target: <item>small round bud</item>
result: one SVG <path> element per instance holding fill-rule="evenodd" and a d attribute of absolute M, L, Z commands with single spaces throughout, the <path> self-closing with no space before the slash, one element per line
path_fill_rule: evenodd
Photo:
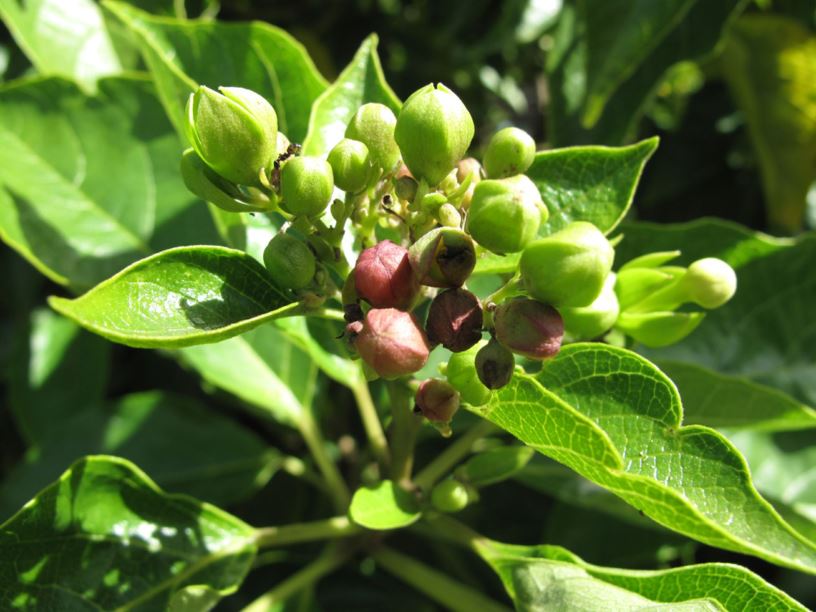
<path fill-rule="evenodd" d="M 488 176 L 492 178 L 502 178 L 522 174 L 532 165 L 535 156 L 536 148 L 535 142 L 529 134 L 519 128 L 509 127 L 498 131 L 494 134 L 489 143 L 483 159 L 483 164 Z"/>
<path fill-rule="evenodd" d="M 535 360 L 541 360 L 554 357 L 560 349 L 564 333 L 564 322 L 559 312 L 550 306 L 529 298 L 516 298 L 503 302 L 494 313 L 494 320 L 496 339 L 507 348 L 516 353 Z"/>
<path fill-rule="evenodd" d="M 441 512 L 449 513 L 453 513 L 461 511 L 467 506 L 469 499 L 467 488 L 464 484 L 454 479 L 448 479 L 441 482 L 434 487 L 431 492 L 431 502 L 435 509 Z"/>
<path fill-rule="evenodd" d="M 417 391 L 415 401 L 418 409 L 424 417 L 433 423 L 442 424 L 449 423 L 458 409 L 460 402 L 459 393 L 446 381 L 431 378 L 424 380 L 420 385 Z"/>
<path fill-rule="evenodd" d="M 437 219 L 441 225 L 452 228 L 459 228 L 461 224 L 462 219 L 460 214 L 456 207 L 449 203 L 444 203 L 437 212 Z"/>
<path fill-rule="evenodd" d="M 591 223 L 578 221 L 572 223 L 562 230 L 544 238 L 536 240 L 526 247 L 521 257 L 520 268 L 525 287 L 533 298 L 556 307 L 577 307 L 588 306 L 597 298 L 612 267 L 614 256 L 614 249 L 602 233 Z"/>
<path fill-rule="evenodd" d="M 357 295 L 376 308 L 393 308 L 408 309 L 419 291 L 418 281 L 410 262 L 408 250 L 387 240 L 385 240 L 361 252 L 353 272 Z"/>
<path fill-rule="evenodd" d="M 475 247 L 472 239 L 466 234 L 460 230 L 451 228 L 437 228 L 420 237 L 409 249 L 409 254 L 411 263 L 421 284 L 437 287 L 457 287 L 462 285 L 472 273 L 476 263 Z"/>
<path fill-rule="evenodd" d="M 682 278 L 682 284 L 689 295 L 689 300 L 707 309 L 711 309 L 720 307 L 732 298 L 736 291 L 737 285 L 737 277 L 732 267 L 722 260 L 717 258 L 705 258 L 693 262 L 688 268 L 686 273 Z"/>
<path fill-rule="evenodd" d="M 430 84 L 414 92 L 405 102 L 399 114 L 394 135 L 405 163 L 417 179 L 425 179 L 431 187 L 439 184 L 453 169 L 466 152 L 474 136 L 474 125 L 470 113 L 457 95 L 440 83 L 436 86 Z"/>
<path fill-rule="evenodd" d="M 396 194 L 400 199 L 412 202 L 416 196 L 418 185 L 415 179 L 409 176 L 401 176 L 395 182 L 395 190 Z"/>
<path fill-rule="evenodd" d="M 218 92 L 201 85 L 189 98 L 186 109 L 187 121 L 185 126 L 190 143 L 204 163 L 220 176 L 233 183 L 247 185 L 258 185 L 260 171 L 270 165 L 276 153 L 277 133 L 277 117 L 273 107 L 261 96 L 250 90 L 236 87 L 220 87 Z"/>
<path fill-rule="evenodd" d="M 542 220 L 542 203 L 539 191 L 533 182 L 526 176 L 520 175 L 515 177 L 498 180 L 485 180 L 478 183 L 474 189 L 467 220 L 466 229 L 480 245 L 498 254 L 522 251 L 536 236 Z"/>
<path fill-rule="evenodd" d="M 476 370 L 475 359 L 478 352 L 487 345 L 487 341 L 481 341 L 466 351 L 453 354 L 448 362 L 445 374 L 449 383 L 460 393 L 462 400 L 474 406 L 481 406 L 489 401 L 491 394 L 490 390 L 480 380 Z"/>
<path fill-rule="evenodd" d="M 284 288 L 301 289 L 310 284 L 315 275 L 316 269 L 316 263 L 314 255 L 307 245 L 296 238 L 287 234 L 281 233 L 271 239 L 264 251 L 263 256 L 264 264 L 277 285 Z"/>
<path fill-rule="evenodd" d="M 349 193 L 357 193 L 366 187 L 371 173 L 371 164 L 368 147 L 362 142 L 346 138 L 340 141 L 331 151 L 328 156 L 328 161 L 332 168 L 335 184 L 342 190 Z"/>
<path fill-rule="evenodd" d="M 512 377 L 515 365 L 513 354 L 493 337 L 487 344 L 478 351 L 475 358 L 476 371 L 480 381 L 489 389 L 495 390 L 507 385 Z"/>
<path fill-rule="evenodd" d="M 426 327 L 430 341 L 434 343 L 439 343 L 449 350 L 455 353 L 467 350 L 481 340 L 482 335 L 483 315 L 481 305 L 475 295 L 464 289 L 450 289 L 439 293 L 430 305 Z"/>
<path fill-rule="evenodd" d="M 328 162 L 318 157 L 304 156 L 291 158 L 282 166 L 280 184 L 282 199 L 282 205 L 286 211 L 294 215 L 317 216 L 325 210 L 331 199 L 333 188 L 333 178 L 332 169 Z"/>
<path fill-rule="evenodd" d="M 610 273 L 599 296 L 587 307 L 562 307 L 560 311 L 566 332 L 574 339 L 581 340 L 591 340 L 599 337 L 613 327 L 620 313 L 620 308 L 615 289 L 616 274 Z"/>
<path fill-rule="evenodd" d="M 376 103 L 367 103 L 359 108 L 347 126 L 345 136 L 363 143 L 367 146 L 373 163 L 384 170 L 391 171 L 400 159 L 400 151 L 394 139 L 394 132 L 397 121 L 396 117 L 390 108 L 382 104 Z"/>
<path fill-rule="evenodd" d="M 356 334 L 353 344 L 361 357 L 379 376 L 388 379 L 414 373 L 422 368 L 427 361 L 430 351 L 430 347 L 424 332 L 411 314 L 391 308 L 381 309 L 374 308 L 366 314 L 362 327 Z"/>

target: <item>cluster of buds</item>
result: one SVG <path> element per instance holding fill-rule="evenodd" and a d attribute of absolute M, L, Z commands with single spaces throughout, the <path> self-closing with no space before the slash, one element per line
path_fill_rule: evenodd
<path fill-rule="evenodd" d="M 225 210 L 279 215 L 285 225 L 264 251 L 264 261 L 273 281 L 308 305 L 334 299 L 342 303 L 347 324 L 344 335 L 352 353 L 362 359 L 370 376 L 390 379 L 413 375 L 423 369 L 436 346 L 451 352 L 442 378 L 428 378 L 417 384 L 416 409 L 445 435 L 461 402 L 483 405 L 517 372 L 516 359 L 541 361 L 555 357 L 564 341 L 600 339 L 613 329 L 652 347 L 673 343 L 692 331 L 704 313 L 677 308 L 692 303 L 707 309 L 719 307 L 735 293 L 736 280 L 733 270 L 719 259 L 702 259 L 685 268 L 665 265 L 679 253 L 656 253 L 633 260 L 613 274 L 614 248 L 604 234 L 591 223 L 576 220 L 554 233 L 548 225 L 549 211 L 535 182 L 526 173 L 535 167 L 536 148 L 533 138 L 514 126 L 495 132 L 484 153 L 483 163 L 466 156 L 475 132 L 471 115 L 456 94 L 442 84 L 431 84 L 411 94 L 398 113 L 380 103 L 363 104 L 348 122 L 343 138 L 324 157 L 306 156 L 278 130 L 276 112 L 264 98 L 242 88 L 199 89 L 189 98 L 186 129 L 191 146 L 182 156 L 183 179 L 193 192 Z M 500 254 L 519 253 L 519 271 L 494 295 L 482 298 L 467 287 L 481 252 Z M 345 263 L 343 236 L 351 223 L 359 256 L 350 274 Z M 467 499 L 457 490 L 456 504 Z M 338 190 L 345 193 L 344 199 L 333 199 Z"/>

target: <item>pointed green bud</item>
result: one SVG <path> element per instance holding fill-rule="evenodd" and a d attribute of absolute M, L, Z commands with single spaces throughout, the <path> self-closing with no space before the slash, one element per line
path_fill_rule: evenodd
<path fill-rule="evenodd" d="M 277 138 L 277 117 L 273 107 L 261 96 L 247 89 L 232 87 L 220 87 L 218 92 L 201 85 L 196 92 L 189 97 L 186 110 L 187 119 L 186 128 L 188 138 L 196 152 L 206 165 L 223 178 L 235 184 L 258 185 L 260 172 L 270 166 L 276 154 Z"/>
<path fill-rule="evenodd" d="M 489 178 L 503 178 L 524 173 L 532 164 L 535 156 L 536 148 L 535 142 L 529 134 L 519 128 L 509 127 L 498 131 L 494 134 L 489 143 L 483 159 L 483 164 Z"/>
<path fill-rule="evenodd" d="M 432 230 L 418 239 L 409 249 L 409 256 L 411 264 L 422 284 L 435 287 L 459 287 L 466 281 L 474 269 L 476 262 L 475 246 L 472 239 L 461 230 L 445 227 Z"/>
<path fill-rule="evenodd" d="M 602 232 L 590 223 L 578 221 L 572 223 L 562 230 L 551 235 L 534 241 L 523 252 L 520 263 L 520 271 L 525 288 L 531 296 L 538 300 L 556 307 L 581 307 L 590 305 L 599 295 L 611 270 L 614 258 L 614 250 Z"/>
<path fill-rule="evenodd" d="M 332 169 L 328 162 L 318 157 L 305 156 L 291 158 L 281 168 L 280 188 L 282 199 L 282 205 L 286 211 L 294 215 L 303 216 L 316 216 L 322 213 L 330 202 L 334 186 Z"/>
<path fill-rule="evenodd" d="M 414 92 L 405 102 L 398 117 L 395 132 L 395 139 L 399 146 L 404 162 L 416 178 L 426 180 L 429 185 L 436 186 L 453 170 L 457 163 L 465 154 L 474 136 L 474 125 L 470 113 L 457 95 L 440 83 L 436 86 L 430 84 Z"/>
<path fill-rule="evenodd" d="M 367 103 L 360 107 L 350 121 L 345 132 L 345 137 L 362 142 L 367 146 L 373 163 L 378 167 L 387 172 L 393 169 L 400 159 L 400 151 L 394 138 L 394 133 L 397 122 L 396 116 L 387 106 L 377 103 Z"/>
<path fill-rule="evenodd" d="M 305 243 L 288 234 L 280 233 L 271 239 L 264 251 L 263 256 L 264 263 L 274 282 L 282 288 L 297 289 L 302 289 L 311 283 L 316 271 L 316 263 L 315 256 Z"/>
<path fill-rule="evenodd" d="M 455 479 L 449 478 L 437 484 L 431 491 L 431 503 L 436 510 L 447 513 L 455 513 L 461 511 L 468 505 L 469 499 L 468 491 L 466 486 Z"/>
<path fill-rule="evenodd" d="M 480 381 L 489 389 L 495 390 L 507 385 L 512 377 L 515 365 L 515 361 L 512 352 L 492 337 L 487 344 L 478 351 L 475 358 L 476 371 Z"/>
<path fill-rule="evenodd" d="M 480 181 L 475 187 L 471 201 L 465 228 L 480 245 L 498 254 L 511 253 L 523 250 L 537 235 L 542 220 L 546 220 L 546 216 L 542 214 L 542 209 L 546 211 L 537 188 L 529 178 L 523 175 L 505 179 Z"/>
<path fill-rule="evenodd" d="M 191 147 L 183 153 L 180 168 L 185 186 L 194 194 L 204 200 L 228 212 L 262 212 L 270 210 L 276 205 L 277 199 L 263 196 L 267 200 L 263 202 L 260 198 L 256 201 L 248 202 L 244 200 L 244 196 L 231 184 L 208 168 Z"/>
<path fill-rule="evenodd" d="M 448 362 L 445 374 L 449 383 L 460 393 L 462 400 L 474 406 L 484 405 L 490 399 L 491 391 L 480 380 L 476 370 L 475 359 L 478 352 L 487 345 L 487 341 L 481 341 L 468 350 L 453 354 Z"/>
<path fill-rule="evenodd" d="M 615 289 L 616 277 L 615 273 L 610 273 L 599 296 L 587 307 L 561 307 L 560 312 L 564 321 L 565 330 L 574 340 L 591 340 L 599 337 L 613 327 L 619 316 L 620 309 Z"/>
<path fill-rule="evenodd" d="M 734 269 L 724 261 L 716 258 L 705 258 L 694 262 L 688 268 L 682 280 L 683 285 L 688 292 L 691 301 L 707 309 L 711 309 L 720 307 L 732 298 L 736 291 L 737 285 L 737 278 Z"/>
<path fill-rule="evenodd" d="M 691 313 L 663 312 L 631 313 L 624 312 L 619 317 L 614 329 L 622 331 L 644 345 L 654 348 L 667 346 L 678 342 L 690 334 L 701 322 L 706 313 L 698 312 Z"/>
<path fill-rule="evenodd" d="M 354 194 L 363 190 L 367 185 L 372 173 L 372 167 L 368 147 L 362 142 L 346 138 L 340 141 L 331 151 L 328 156 L 328 161 L 332 168 L 335 184 L 343 191 Z"/>
<path fill-rule="evenodd" d="M 516 353 L 534 360 L 541 360 L 553 357 L 559 352 L 564 334 L 564 323 L 562 317 L 555 308 L 532 299 L 520 297 L 508 300 L 499 305 L 493 315 L 496 339 L 505 347 Z"/>

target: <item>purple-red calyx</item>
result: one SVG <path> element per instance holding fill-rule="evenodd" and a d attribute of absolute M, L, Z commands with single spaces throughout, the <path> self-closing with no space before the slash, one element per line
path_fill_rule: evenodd
<path fill-rule="evenodd" d="M 551 306 L 529 298 L 515 298 L 507 301 L 498 306 L 494 314 L 494 321 L 496 338 L 500 343 L 514 352 L 532 359 L 541 360 L 554 357 L 560 349 L 564 333 L 563 319 L 556 309 Z"/>
<path fill-rule="evenodd" d="M 479 301 L 475 295 L 464 289 L 449 289 L 438 294 L 431 304 L 429 311 L 426 328 L 431 342 L 440 344 L 453 352 L 460 352 L 466 350 L 476 344 L 482 338 L 483 312 Z"/>
<path fill-rule="evenodd" d="M 392 308 L 370 309 L 362 323 L 358 322 L 350 324 L 347 329 L 351 334 L 350 340 L 362 359 L 380 376 L 387 379 L 414 373 L 423 367 L 427 361 L 431 348 L 424 332 L 413 316 L 409 313 Z"/>
<path fill-rule="evenodd" d="M 361 252 L 353 273 L 357 294 L 375 308 L 395 308 L 403 310 L 410 308 L 419 290 L 419 283 L 411 266 L 407 250 L 391 241 L 385 240 Z"/>

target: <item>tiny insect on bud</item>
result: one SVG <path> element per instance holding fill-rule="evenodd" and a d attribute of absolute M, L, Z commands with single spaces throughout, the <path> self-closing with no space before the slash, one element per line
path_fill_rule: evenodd
<path fill-rule="evenodd" d="M 480 302 L 476 296 L 468 291 L 460 288 L 446 290 L 437 295 L 430 306 L 426 328 L 431 342 L 439 343 L 452 352 L 460 352 L 468 349 L 478 342 L 482 336 L 483 314 Z"/>
<path fill-rule="evenodd" d="M 357 295 L 376 308 L 393 308 L 408 309 L 418 293 L 419 286 L 418 281 L 410 262 L 408 251 L 392 242 L 385 240 L 363 251 L 360 255 L 353 272 Z"/>

